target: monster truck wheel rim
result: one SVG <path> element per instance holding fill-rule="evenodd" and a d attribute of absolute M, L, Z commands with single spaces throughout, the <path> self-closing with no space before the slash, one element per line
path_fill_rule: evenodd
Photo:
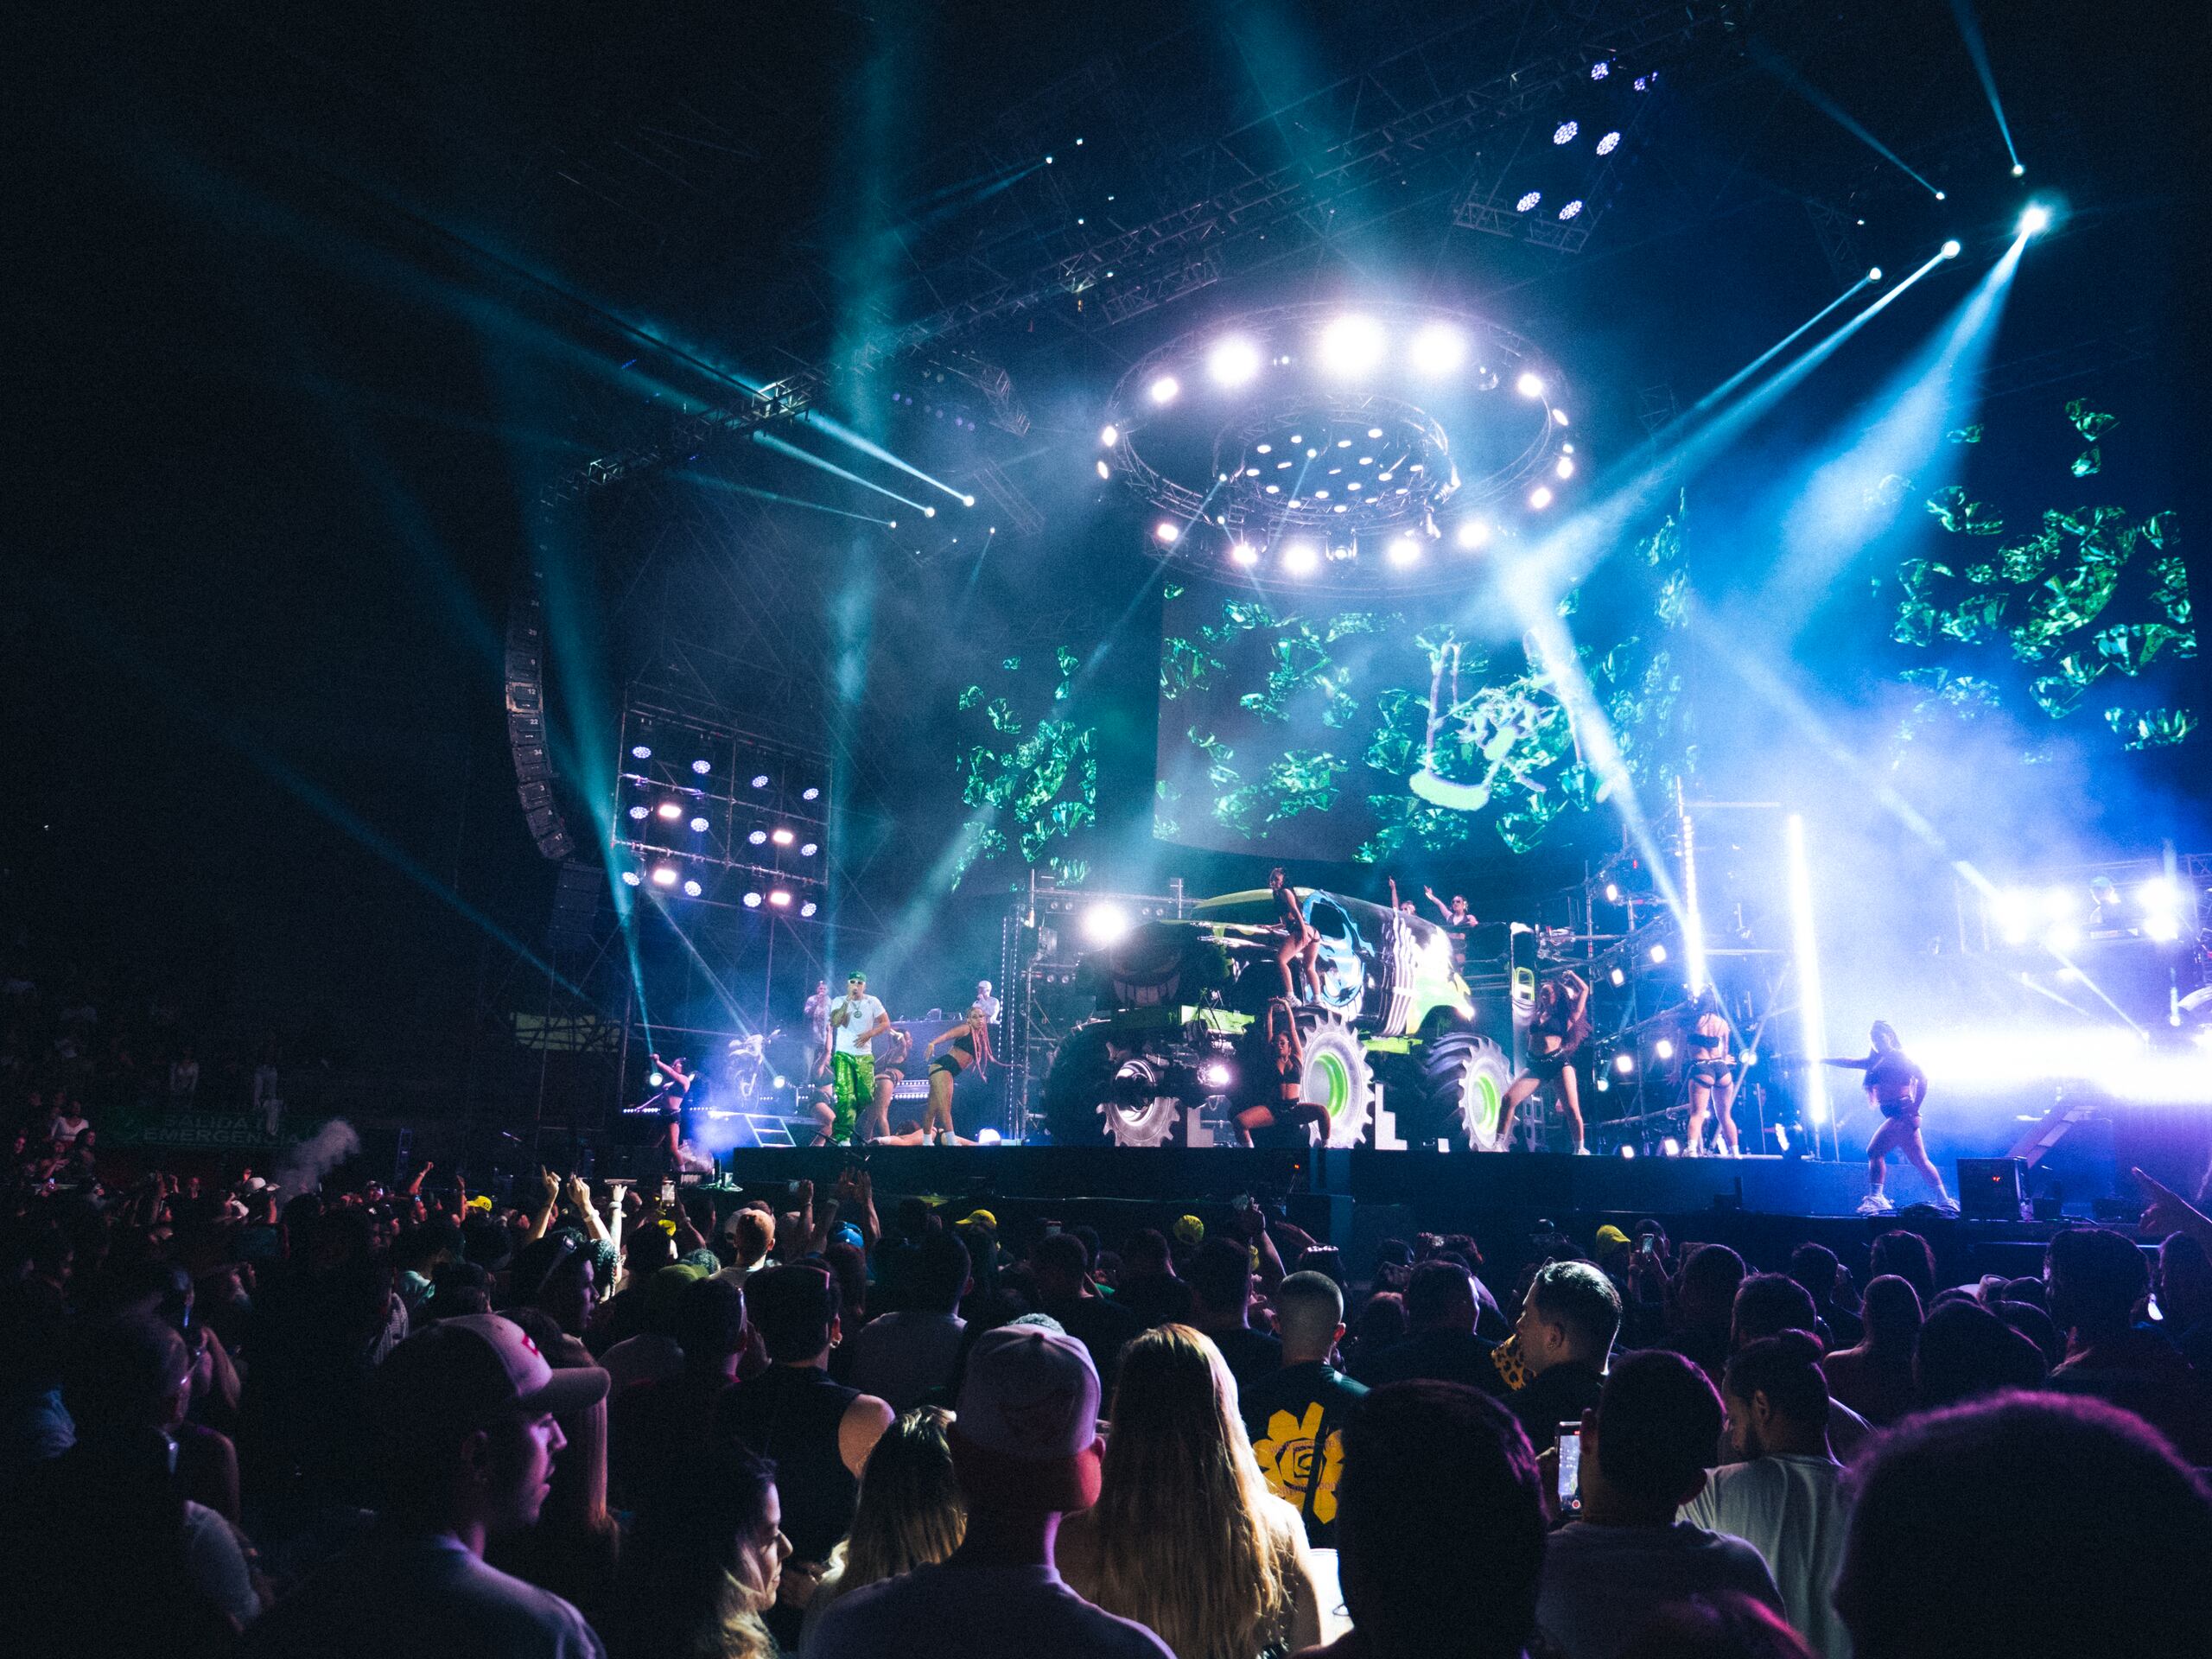
<path fill-rule="evenodd" d="M 1471 1147 L 1478 1149 L 1495 1149 L 1503 1114 L 1503 1097 L 1495 1078 L 1471 1068 L 1465 1080 L 1465 1093 L 1462 1108 L 1463 1120 Z"/>
<path fill-rule="evenodd" d="M 1340 1057 L 1332 1053 L 1324 1053 L 1317 1057 L 1313 1078 L 1321 1085 L 1322 1097 L 1319 1103 L 1325 1108 L 1332 1124 L 1341 1120 L 1351 1102 L 1351 1079 Z"/>
<path fill-rule="evenodd" d="M 1103 1118 L 1106 1133 L 1116 1144 L 1125 1147 L 1156 1147 L 1165 1144 L 1170 1138 L 1181 1103 L 1173 1096 L 1160 1096 L 1135 1103 L 1110 1100 L 1101 1103 L 1098 1109 Z"/>

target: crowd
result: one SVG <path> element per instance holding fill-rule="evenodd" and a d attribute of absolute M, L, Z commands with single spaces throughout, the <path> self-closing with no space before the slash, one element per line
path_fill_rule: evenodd
<path fill-rule="evenodd" d="M 1465 1236 L 1382 1241 L 1356 1279 L 1338 1253 L 1255 1205 L 1122 1236 L 906 1198 L 880 1215 L 864 1169 L 822 1198 L 802 1182 L 721 1214 L 703 1191 L 658 1203 L 547 1173 L 505 1204 L 427 1168 L 406 1185 L 280 1193 L 260 1180 L 148 1177 L 116 1191 L 18 1162 L 0 1213 L 0 1623 L 16 1653 L 685 1656 L 1014 1654 L 1465 1656 L 2174 1654 L 2207 1650 L 2212 1498 L 2195 1465 L 2212 1462 L 2212 1224 L 2162 1189 L 2145 1219 L 2168 1232 L 2153 1255 L 2117 1230 L 2075 1226 L 2050 1238 L 2041 1276 L 1942 1285 L 1927 1243 L 1903 1230 L 1873 1236 L 1862 1264 L 1808 1243 L 1766 1272 L 1716 1243 L 1677 1249 L 1656 1222 L 1547 1239 L 1509 1279 Z"/>

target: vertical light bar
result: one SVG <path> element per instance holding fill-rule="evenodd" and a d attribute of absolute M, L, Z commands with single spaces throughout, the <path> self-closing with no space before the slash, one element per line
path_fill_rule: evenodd
<path fill-rule="evenodd" d="M 1804 1049 L 1804 1113 L 1813 1128 L 1816 1147 L 1821 1126 L 1831 1123 L 1825 1075 L 1821 1062 L 1828 1052 L 1817 951 L 1812 892 L 1802 817 L 1793 812 L 1785 818 L 1789 892 Z"/>
<path fill-rule="evenodd" d="M 1695 855 L 1694 823 L 1685 804 L 1679 807 L 1683 880 L 1683 910 L 1681 918 L 1689 992 L 1694 999 L 1708 982 L 1706 938 L 1702 922 Z"/>

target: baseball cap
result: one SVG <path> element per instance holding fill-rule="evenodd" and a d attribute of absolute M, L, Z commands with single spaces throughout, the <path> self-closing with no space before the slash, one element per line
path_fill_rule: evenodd
<path fill-rule="evenodd" d="M 866 982 L 867 976 L 864 971 L 855 969 L 847 975 L 848 982 Z"/>
<path fill-rule="evenodd" d="M 1599 1253 L 1628 1246 L 1630 1241 L 1626 1234 L 1616 1226 L 1609 1224 L 1600 1227 L 1595 1236 L 1595 1247 Z"/>
<path fill-rule="evenodd" d="M 1185 1214 L 1176 1220 L 1173 1229 L 1175 1238 L 1184 1244 L 1194 1246 L 1203 1242 L 1205 1236 L 1205 1229 L 1203 1221 L 1194 1215 Z"/>
<path fill-rule="evenodd" d="M 980 1335 L 971 1350 L 958 1396 L 953 1438 L 956 1476 L 971 1499 L 1062 1512 L 1089 1508 L 1097 1500 L 1101 1471 L 1097 1421 L 1102 1398 L 1100 1382 L 1085 1345 L 1064 1332 L 1027 1324 L 999 1327 Z"/>
<path fill-rule="evenodd" d="M 410 1337 L 394 1349 L 373 1375 L 379 1411 L 388 1428 L 405 1439 L 431 1428 L 474 1429 L 506 1411 L 566 1413 L 587 1408 L 607 1396 L 608 1375 L 595 1366 L 555 1370 L 521 1326 L 501 1315 L 482 1314 L 452 1317 Z"/>
<path fill-rule="evenodd" d="M 963 1226 L 977 1226 L 995 1233 L 998 1222 L 994 1213 L 987 1209 L 979 1208 L 970 1213 L 958 1224 Z"/>

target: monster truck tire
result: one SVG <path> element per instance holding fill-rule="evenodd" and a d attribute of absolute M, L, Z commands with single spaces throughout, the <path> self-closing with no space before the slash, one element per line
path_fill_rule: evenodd
<path fill-rule="evenodd" d="M 1329 1113 L 1331 1126 L 1325 1143 L 1336 1147 L 1358 1145 L 1369 1129 L 1370 1082 L 1368 1058 L 1352 1027 L 1326 1010 L 1308 1006 L 1297 1008 L 1295 1015 L 1304 1055 L 1300 1099 L 1322 1105 Z"/>
<path fill-rule="evenodd" d="M 1055 1145 L 1067 1146 L 1099 1145 L 1108 1141 L 1107 1129 L 1099 1109 L 1111 1093 L 1112 1067 L 1107 1049 L 1106 1029 L 1103 1024 L 1078 1028 L 1061 1043 L 1047 1076 L 1042 1096 L 1043 1114 Z"/>
<path fill-rule="evenodd" d="M 1512 1079 L 1512 1068 L 1499 1044 L 1470 1031 L 1448 1031 L 1430 1041 L 1422 1058 L 1425 1092 L 1422 1134 L 1431 1136 L 1458 1133 L 1472 1150 L 1503 1151 L 1504 1142 L 1499 1133 L 1503 1096 Z"/>

